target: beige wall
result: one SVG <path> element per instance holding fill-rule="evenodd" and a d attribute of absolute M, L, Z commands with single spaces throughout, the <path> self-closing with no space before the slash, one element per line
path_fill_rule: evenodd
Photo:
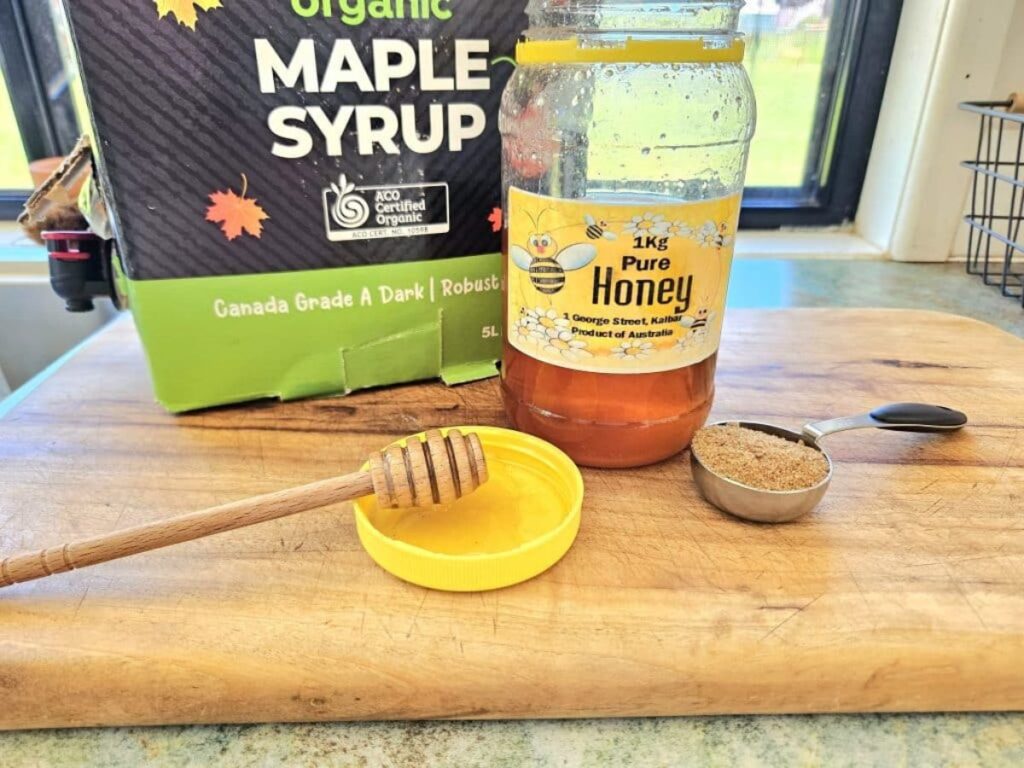
<path fill-rule="evenodd" d="M 1010 43 L 1004 47 L 995 84 L 990 91 L 976 94 L 975 100 L 996 100 L 1005 98 L 1012 92 L 1024 92 L 1024 47 L 1017 43 L 1024 38 L 1024 2 L 1018 2 L 1013 13 L 1008 36 Z M 999 159 L 1011 161 L 1015 158 L 1020 129 L 1018 125 L 1007 122 Z M 951 247 L 951 253 L 954 258 L 964 258 L 967 250 L 968 227 L 961 222 Z M 1010 185 L 999 184 L 997 188 L 998 193 L 995 199 L 995 209 L 1002 214 L 1006 214 L 1010 203 Z M 964 215 L 970 211 L 971 191 L 968 187 L 964 203 Z M 983 189 L 979 179 L 978 200 L 981 201 Z M 956 162 L 973 158 L 966 156 L 953 158 Z M 1004 247 L 996 253 L 1001 260 L 1005 251 Z M 965 179 L 970 179 L 970 173 L 965 168 L 963 172 Z M 1017 240 L 1024 240 L 1023 227 Z M 999 170 L 1013 174 L 1012 168 Z M 975 152 L 973 144 L 969 153 Z"/>
<path fill-rule="evenodd" d="M 9 389 L 15 389 L 107 322 L 115 315 L 108 301 L 97 301 L 97 310 L 91 313 L 73 314 L 66 312 L 61 301 L 52 291 L 47 280 L 38 278 L 4 277 L 0 274 L 0 382 L 0 398 L 5 394 L 4 379 Z"/>

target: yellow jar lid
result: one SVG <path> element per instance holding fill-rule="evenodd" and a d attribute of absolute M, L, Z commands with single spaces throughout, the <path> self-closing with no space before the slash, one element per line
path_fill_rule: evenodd
<path fill-rule="evenodd" d="M 729 47 L 708 47 L 703 38 L 669 40 L 663 39 L 647 40 L 628 37 L 614 44 L 581 46 L 577 37 L 558 40 L 529 40 L 519 42 L 516 49 L 516 62 L 521 65 L 560 63 L 707 63 L 740 62 L 744 57 L 745 45 L 742 39 L 735 39 Z"/>
<path fill-rule="evenodd" d="M 473 493 L 449 505 L 399 510 L 378 508 L 373 497 L 362 498 L 354 504 L 357 532 L 364 548 L 378 565 L 401 579 L 422 586 L 449 591 L 483 591 L 509 586 L 533 578 L 559 561 L 573 544 L 579 529 L 584 486 L 580 471 L 566 454 L 543 440 L 516 431 L 490 427 L 457 427 L 464 433 L 474 432 L 479 435 L 486 455 L 490 480 Z"/>

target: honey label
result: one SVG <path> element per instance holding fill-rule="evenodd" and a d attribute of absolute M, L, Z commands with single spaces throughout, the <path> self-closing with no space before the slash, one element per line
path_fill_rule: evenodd
<path fill-rule="evenodd" d="M 665 204 L 643 201 L 624 203 L 561 199 L 529 193 L 513 187 L 509 190 L 506 335 L 511 346 L 543 362 L 577 370 L 605 373 L 648 373 L 672 370 L 701 362 L 718 350 L 741 196 L 737 195 L 698 202 Z"/>

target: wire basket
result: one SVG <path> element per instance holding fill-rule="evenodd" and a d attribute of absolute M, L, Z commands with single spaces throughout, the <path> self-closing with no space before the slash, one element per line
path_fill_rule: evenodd
<path fill-rule="evenodd" d="M 1002 295 L 1018 299 L 1024 307 L 1024 246 L 1019 239 L 1024 212 L 1024 114 L 1010 111 L 1021 103 L 1013 97 L 1004 101 L 962 102 L 959 108 L 980 115 L 980 122 L 975 159 L 960 164 L 972 172 L 969 213 L 964 217 L 968 230 L 966 271 L 970 274 L 981 276 L 985 284 L 999 286 Z"/>

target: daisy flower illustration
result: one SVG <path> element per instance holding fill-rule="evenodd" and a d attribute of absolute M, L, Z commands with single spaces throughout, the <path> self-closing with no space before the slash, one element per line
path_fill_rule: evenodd
<path fill-rule="evenodd" d="M 721 247 L 731 244 L 733 240 L 733 236 L 728 233 L 728 227 L 726 223 L 717 224 L 711 220 L 707 220 L 699 231 L 694 234 L 694 239 L 703 247 Z"/>
<path fill-rule="evenodd" d="M 701 247 L 714 247 L 718 245 L 719 233 L 717 223 L 708 219 L 698 231 L 694 233 L 694 238 Z"/>
<path fill-rule="evenodd" d="M 687 238 L 692 236 L 693 233 L 692 229 L 686 222 L 679 220 L 671 222 L 666 231 L 669 236 Z"/>
<path fill-rule="evenodd" d="M 653 345 L 651 342 L 629 341 L 625 341 L 610 350 L 613 358 L 623 360 L 643 360 L 649 358 L 653 351 Z"/>
<path fill-rule="evenodd" d="M 642 215 L 633 216 L 630 222 L 625 225 L 624 232 L 633 236 L 645 235 L 660 236 L 667 235 L 669 224 L 663 215 L 647 212 Z"/>
<path fill-rule="evenodd" d="M 587 349 L 587 343 L 576 338 L 571 330 L 569 320 L 559 316 L 553 309 L 536 308 L 524 310 L 518 323 L 523 334 L 528 339 L 527 343 L 534 344 L 550 354 L 557 355 L 569 361 L 576 361 L 593 356 Z"/>
<path fill-rule="evenodd" d="M 583 341 L 576 339 L 571 332 L 565 331 L 555 338 L 549 338 L 544 347 L 544 351 L 554 355 L 558 355 L 567 360 L 573 362 L 592 357 L 592 354 L 586 349 L 587 343 Z"/>
<path fill-rule="evenodd" d="M 689 330 L 675 343 L 678 350 L 689 350 L 695 347 L 703 345 L 709 337 L 709 333 L 706 327 Z"/>
<path fill-rule="evenodd" d="M 531 334 L 532 326 L 527 320 L 526 310 L 523 310 L 520 317 L 511 324 L 510 333 L 512 340 L 521 345 L 533 345 L 536 341 Z M 533 326 L 537 323 L 534 321 Z"/>
<path fill-rule="evenodd" d="M 569 321 L 559 315 L 552 309 L 537 307 L 524 310 L 521 322 L 528 335 L 538 341 L 543 341 L 549 338 L 556 338 L 561 332 L 569 330 Z"/>

